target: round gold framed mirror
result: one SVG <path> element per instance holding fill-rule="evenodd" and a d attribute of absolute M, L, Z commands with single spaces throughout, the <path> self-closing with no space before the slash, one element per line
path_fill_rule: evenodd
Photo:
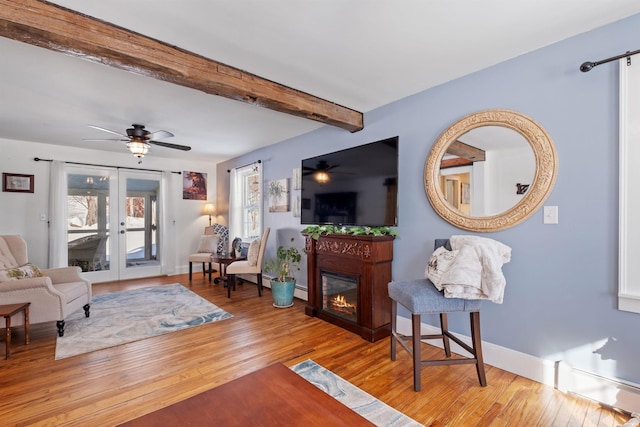
<path fill-rule="evenodd" d="M 493 109 L 471 114 L 459 120 L 441 134 L 433 146 L 425 164 L 424 183 L 428 199 L 436 212 L 445 220 L 459 228 L 477 232 L 488 232 L 506 229 L 523 221 L 535 213 L 550 194 L 556 179 L 558 165 L 557 154 L 552 140 L 546 131 L 537 122 L 518 112 L 500 109 Z"/>

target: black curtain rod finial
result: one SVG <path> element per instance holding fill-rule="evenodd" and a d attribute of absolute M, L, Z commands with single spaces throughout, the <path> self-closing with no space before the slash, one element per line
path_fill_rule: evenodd
<path fill-rule="evenodd" d="M 592 62 L 587 61 L 580 65 L 580 71 L 585 72 L 587 72 L 591 70 L 596 64 Z"/>

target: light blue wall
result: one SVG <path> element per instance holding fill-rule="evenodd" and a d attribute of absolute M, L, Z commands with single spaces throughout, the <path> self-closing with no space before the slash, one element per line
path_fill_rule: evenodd
<path fill-rule="evenodd" d="M 482 235 L 499 240 L 513 248 L 512 261 L 504 266 L 507 285 L 503 304 L 484 303 L 482 314 L 482 334 L 485 341 L 548 360 L 564 360 L 576 367 L 587 371 L 640 383 L 639 340 L 640 315 L 617 310 L 618 124 L 618 64 L 612 63 L 598 66 L 588 73 L 581 73 L 578 68 L 583 61 L 598 60 L 639 48 L 640 14 L 627 19 L 533 52 L 385 106 L 365 114 L 365 130 L 354 134 L 328 127 L 281 143 L 219 165 L 218 183 L 229 167 L 263 159 L 265 181 L 291 176 L 293 167 L 299 167 L 301 159 L 397 135 L 400 139 L 399 214 L 399 235 L 394 248 L 393 277 L 398 280 L 422 277 L 435 238 L 465 233 L 442 220 L 432 209 L 426 197 L 422 182 L 424 164 L 433 143 L 443 130 L 465 115 L 482 109 L 501 108 L 516 110 L 534 118 L 547 130 L 555 142 L 559 159 L 559 172 L 554 190 L 545 204 L 559 206 L 559 225 L 543 225 L 542 212 L 538 212 L 525 222 L 508 230 Z M 290 213 L 267 213 L 264 222 L 273 229 L 301 230 L 299 220 Z M 452 319 L 453 327 L 468 335 L 467 318 Z M 283 241 L 270 240 L 270 250 Z M 218 197 L 224 197 L 224 189 L 219 188 Z"/>

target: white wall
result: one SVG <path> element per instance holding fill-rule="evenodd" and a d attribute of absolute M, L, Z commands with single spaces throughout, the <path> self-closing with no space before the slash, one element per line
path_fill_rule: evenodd
<path fill-rule="evenodd" d="M 0 139 L 0 173 L 35 174 L 34 193 L 22 193 L 0 192 L 0 235 L 9 234 L 20 234 L 27 240 L 30 261 L 46 268 L 48 260 L 48 222 L 40 219 L 43 214 L 48 220 L 50 162 L 34 161 L 35 157 L 73 162 L 77 162 L 134 168 L 179 171 L 193 171 L 207 173 L 207 182 L 208 200 L 216 200 L 216 166 L 214 162 L 186 161 L 147 155 L 139 166 L 136 158 L 124 152 L 120 153 L 56 146 L 48 144 Z M 169 200 L 174 209 L 175 231 L 175 273 L 183 273 L 188 271 L 187 256 L 196 249 L 199 237 L 208 223 L 208 217 L 200 214 L 204 201 L 182 200 L 181 179 L 175 179 Z"/>

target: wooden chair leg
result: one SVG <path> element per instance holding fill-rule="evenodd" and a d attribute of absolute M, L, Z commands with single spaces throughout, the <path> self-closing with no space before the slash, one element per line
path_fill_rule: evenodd
<path fill-rule="evenodd" d="M 262 290 L 263 286 L 262 279 L 262 275 L 261 273 L 257 273 L 257 282 L 258 292 L 259 296 L 262 296 Z"/>
<path fill-rule="evenodd" d="M 446 357 L 451 357 L 451 353 L 450 344 L 448 333 L 448 318 L 447 313 L 440 313 L 441 330 L 443 342 L 443 345 Z"/>
<path fill-rule="evenodd" d="M 192 278 L 192 263 L 193 262 L 189 261 L 189 279 L 191 282 Z"/>
<path fill-rule="evenodd" d="M 204 278 L 206 274 L 205 266 L 205 262 L 202 262 L 202 272 Z"/>
<path fill-rule="evenodd" d="M 397 303 L 395 300 L 391 300 L 391 324 L 390 347 L 390 357 L 392 361 L 396 361 L 396 357 L 397 343 L 396 344 L 397 337 Z"/>
<path fill-rule="evenodd" d="M 414 385 L 414 389 L 416 392 L 421 390 L 421 318 L 420 314 L 412 314 L 412 336 L 413 346 L 412 350 L 413 356 Z"/>
<path fill-rule="evenodd" d="M 479 380 L 481 386 L 485 387 L 487 384 L 485 372 L 483 359 L 481 339 L 480 328 L 480 312 L 471 312 L 470 315 L 471 330 L 472 340 L 472 344 L 474 351 L 474 355 L 476 358 L 476 367 Z"/>
<path fill-rule="evenodd" d="M 228 298 L 230 298 L 232 285 L 233 286 L 235 291 L 235 275 L 233 274 L 229 274 L 227 275 L 226 276 L 226 284 L 227 288 Z"/>

